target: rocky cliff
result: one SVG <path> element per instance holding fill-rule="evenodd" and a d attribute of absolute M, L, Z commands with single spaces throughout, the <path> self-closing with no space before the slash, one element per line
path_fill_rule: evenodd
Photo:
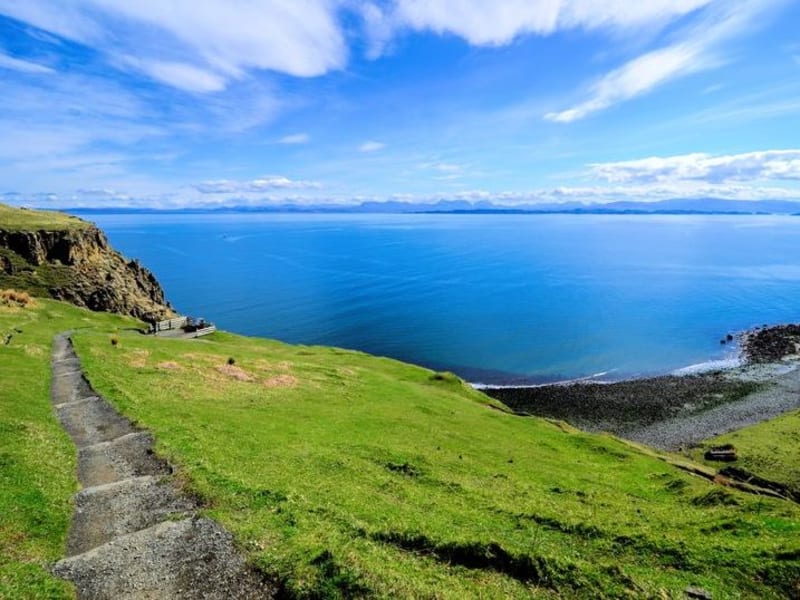
<path fill-rule="evenodd" d="M 88 223 L 81 227 L 47 230 L 5 229 L 0 221 L 0 288 L 13 288 L 70 302 L 93 310 L 115 312 L 149 320 L 167 318 L 175 313 L 164 297 L 164 292 L 152 273 L 135 261 L 129 261 L 111 247 L 102 231 Z"/>

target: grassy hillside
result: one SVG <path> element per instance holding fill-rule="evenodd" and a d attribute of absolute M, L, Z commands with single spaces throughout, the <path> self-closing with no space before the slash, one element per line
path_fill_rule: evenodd
<path fill-rule="evenodd" d="M 800 507 L 793 503 L 745 494 L 688 474 L 612 438 L 582 433 L 541 419 L 514 417 L 455 378 L 389 360 L 330 348 L 300 347 L 224 334 L 193 341 L 152 339 L 125 333 L 115 348 L 104 333 L 80 332 L 75 341 L 93 384 L 126 414 L 157 434 L 158 449 L 182 467 L 181 478 L 207 502 L 207 513 L 230 527 L 256 563 L 285 582 L 288 590 L 301 597 L 463 597 L 633 597 L 682 598 L 685 587 L 696 584 L 713 592 L 715 598 L 786 598 L 800 593 Z"/>
<path fill-rule="evenodd" d="M 94 384 L 127 414 L 156 433 L 159 450 L 182 467 L 178 476 L 207 503 L 206 512 L 232 529 L 251 559 L 286 584 L 287 591 L 302 597 L 587 597 L 633 597 L 682 598 L 685 587 L 696 584 L 713 592 L 715 598 L 781 598 L 797 596 L 800 573 L 800 509 L 793 503 L 749 495 L 694 477 L 610 437 L 590 435 L 538 419 L 517 418 L 454 378 L 393 361 L 335 349 L 301 347 L 223 334 L 192 341 L 147 338 L 123 329 L 134 322 L 40 299 L 34 307 L 0 307 L 0 342 L 13 335 L 0 351 L 0 598 L 70 597 L 72 590 L 48 575 L 47 564 L 62 556 L 74 489 L 74 449 L 56 422 L 49 401 L 49 346 L 54 332 L 77 328 L 76 344 Z"/>
<path fill-rule="evenodd" d="M 73 597 L 70 587 L 49 574 L 46 566 L 63 556 L 66 536 L 72 512 L 71 496 L 77 489 L 75 470 L 75 449 L 57 422 L 49 400 L 50 378 L 50 350 L 53 334 L 70 328 L 99 327 L 105 332 L 131 323 L 113 315 L 92 313 L 61 303 L 38 299 L 26 308 L 5 301 L 0 292 L 0 599 Z"/>
<path fill-rule="evenodd" d="M 702 447 L 696 450 L 692 456 L 701 461 L 705 447 L 727 444 L 733 444 L 737 450 L 738 459 L 735 465 L 761 477 L 785 486 L 800 499 L 800 411 L 794 411 L 767 422 L 757 424 L 710 440 Z"/>
<path fill-rule="evenodd" d="M 90 224 L 75 217 L 60 212 L 22 209 L 12 207 L 4 204 L 0 204 L 0 229 L 10 231 L 17 231 L 21 230 L 28 231 L 42 230 L 55 231 L 67 229 L 79 229 L 88 227 Z"/>

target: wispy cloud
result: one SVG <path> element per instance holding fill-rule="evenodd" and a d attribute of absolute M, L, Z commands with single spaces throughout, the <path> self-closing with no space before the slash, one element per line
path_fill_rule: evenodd
<path fill-rule="evenodd" d="M 359 146 L 359 151 L 366 153 L 371 152 L 375 152 L 381 150 L 385 148 L 385 144 L 381 142 L 375 141 L 366 141 Z"/>
<path fill-rule="evenodd" d="M 55 73 L 55 70 L 47 66 L 13 57 L 4 53 L 0 53 L 0 69 L 6 69 L 25 73 L 44 74 Z"/>
<path fill-rule="evenodd" d="M 189 92 L 207 93 L 220 91 L 226 88 L 226 79 L 210 70 L 185 63 L 159 60 L 142 60 L 131 56 L 122 58 L 121 63 L 137 70 L 164 84 Z"/>
<path fill-rule="evenodd" d="M 690 44 L 679 44 L 674 46 L 650 52 L 637 58 L 621 67 L 612 71 L 591 86 L 588 99 L 566 110 L 546 114 L 545 119 L 561 123 L 568 123 L 580 119 L 618 103 L 646 93 L 657 86 L 677 77 L 686 75 L 709 67 L 708 61 L 703 59 L 701 47 Z"/>
<path fill-rule="evenodd" d="M 668 183 L 676 182 L 699 181 L 710 183 L 747 182 L 777 180 L 800 180 L 800 150 L 774 150 L 717 156 L 701 153 L 664 157 L 651 157 L 637 160 L 594 164 L 589 166 L 592 176 L 612 183 L 627 184 Z"/>
<path fill-rule="evenodd" d="M 347 62 L 348 52 L 343 31 L 338 19 L 338 3 L 327 0 L 253 0 L 232 5 L 227 0 L 205 0 L 199 3 L 194 0 L 138 0 L 132 3 L 108 0 L 0 0 L 0 13 L 27 23 L 40 29 L 94 48 L 113 59 L 145 73 L 160 82 L 193 92 L 219 92 L 229 81 L 243 78 L 249 70 L 269 70 L 300 77 L 312 77 L 343 67 Z M 125 60 L 137 55 L 138 61 Z"/>
<path fill-rule="evenodd" d="M 764 20 L 766 13 L 783 0 L 752 0 L 748 2 L 726 4 L 719 2 L 708 9 L 701 18 L 683 30 L 676 42 L 645 53 L 608 73 L 589 86 L 588 98 L 565 110 L 547 113 L 544 119 L 567 124 L 614 105 L 645 94 L 659 86 L 682 77 L 718 66 L 725 61 L 721 52 L 723 43 L 743 34 Z"/>
<path fill-rule="evenodd" d="M 518 37 L 526 34 L 549 35 L 559 30 L 580 28 L 587 29 L 620 29 L 647 26 L 661 26 L 711 3 L 714 0 L 650 0 L 646 2 L 598 2 L 594 0 L 505 0 L 501 2 L 487 2 L 483 0 L 397 0 L 383 10 L 371 2 L 362 13 L 375 45 L 379 46 L 404 29 L 425 30 L 456 35 L 477 46 L 498 46 L 508 44 Z"/>
<path fill-rule="evenodd" d="M 259 193 L 273 190 L 318 189 L 322 187 L 320 183 L 312 181 L 293 180 L 283 176 L 269 176 L 247 181 L 221 180 L 207 181 L 191 186 L 202 194 L 226 194 Z"/>
<path fill-rule="evenodd" d="M 311 140 L 310 135 L 306 133 L 298 133 L 285 136 L 279 139 L 279 143 L 283 144 L 292 145 L 306 144 Z"/>

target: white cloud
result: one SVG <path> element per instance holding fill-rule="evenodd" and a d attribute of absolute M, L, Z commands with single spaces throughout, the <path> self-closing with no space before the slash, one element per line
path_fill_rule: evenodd
<path fill-rule="evenodd" d="M 481 0 L 397 0 L 385 14 L 377 15 L 374 5 L 365 16 L 366 23 L 378 40 L 387 38 L 387 19 L 391 20 L 396 28 L 408 28 L 453 34 L 463 38 L 473 45 L 492 46 L 506 45 L 523 34 L 547 35 L 559 30 L 575 28 L 593 29 L 641 27 L 647 25 L 662 25 L 707 5 L 714 0 L 649 0 L 645 2 L 633 2 L 629 0 L 613 0 L 602 2 L 594 0 L 507 0 L 492 2 Z"/>
<path fill-rule="evenodd" d="M 121 62 L 133 67 L 156 80 L 167 85 L 190 92 L 208 93 L 222 91 L 226 86 L 225 78 L 209 70 L 196 67 L 185 63 L 154 60 L 142 60 L 131 57 L 125 57 Z"/>
<path fill-rule="evenodd" d="M 204 182 L 191 186 L 202 194 L 227 194 L 250 193 L 259 193 L 274 190 L 303 189 L 319 189 L 323 186 L 316 181 L 292 180 L 283 176 L 269 176 L 248 181 L 226 180 L 217 180 Z"/>
<path fill-rule="evenodd" d="M 338 6 L 335 0 L 173 0 L 139 0 L 132 2 L 108 0 L 0 0 L 0 13 L 25 22 L 38 28 L 93 47 L 116 60 L 135 55 L 140 62 L 139 67 L 157 80 L 186 90 L 199 92 L 218 91 L 229 81 L 243 78 L 249 69 L 271 70 L 299 77 L 312 77 L 343 67 L 347 60 L 347 47 L 338 16 Z"/>
<path fill-rule="evenodd" d="M 41 74 L 53 73 L 56 72 L 52 68 L 39 64 L 16 58 L 0 52 L 0 68 L 26 73 Z"/>
<path fill-rule="evenodd" d="M 700 47 L 682 44 L 648 53 L 609 73 L 591 87 L 589 99 L 567 110 L 546 114 L 545 119 L 556 122 L 567 123 L 581 119 L 592 113 L 602 110 L 622 101 L 638 96 L 671 79 L 691 73 L 708 67 L 708 63 L 702 59 Z"/>
<path fill-rule="evenodd" d="M 710 183 L 745 182 L 776 180 L 800 180 L 800 150 L 770 150 L 757 152 L 717 156 L 701 153 L 664 157 L 651 157 L 637 160 L 594 164 L 590 166 L 592 175 L 609 183 L 634 184 L 665 183 L 700 181 Z"/>
<path fill-rule="evenodd" d="M 310 141 L 310 136 L 306 133 L 298 133 L 296 134 L 289 135 L 282 137 L 278 143 L 291 145 L 305 144 Z"/>
<path fill-rule="evenodd" d="M 377 141 L 366 141 L 359 146 L 359 152 L 373 152 L 378 151 L 385 148 L 385 144 Z"/>
<path fill-rule="evenodd" d="M 722 43 L 742 34 L 764 19 L 764 13 L 784 0 L 752 0 L 746 3 L 715 4 L 699 19 L 683 31 L 679 40 L 669 45 L 646 53 L 609 72 L 590 86 L 587 99 L 565 110 L 547 113 L 545 119 L 556 122 L 567 123 L 577 120 L 621 102 L 640 96 L 665 83 L 687 75 L 712 68 L 724 62 L 719 55 Z"/>

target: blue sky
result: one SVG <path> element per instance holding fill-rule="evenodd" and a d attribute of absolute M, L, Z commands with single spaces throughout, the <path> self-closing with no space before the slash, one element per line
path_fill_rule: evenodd
<path fill-rule="evenodd" d="M 493 199 L 502 204 L 566 201 L 598 202 L 708 196 L 730 199 L 800 198 L 800 2 L 787 0 L 381 0 L 0 0 L 0 201 L 33 206 L 206 206 L 279 203 L 347 203 L 369 200 Z"/>

